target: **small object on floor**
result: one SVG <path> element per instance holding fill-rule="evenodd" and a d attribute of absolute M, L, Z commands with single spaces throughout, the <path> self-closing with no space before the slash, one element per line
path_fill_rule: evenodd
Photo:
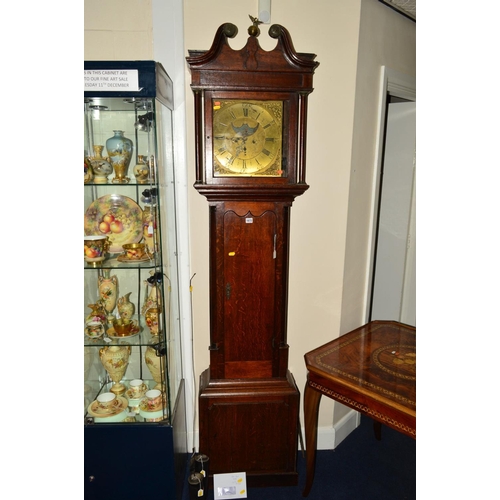
<path fill-rule="evenodd" d="M 200 473 L 195 472 L 190 474 L 188 478 L 189 488 L 189 500 L 196 500 L 200 498 L 206 498 L 205 494 L 205 490 L 203 488 L 203 484 L 204 478 Z"/>

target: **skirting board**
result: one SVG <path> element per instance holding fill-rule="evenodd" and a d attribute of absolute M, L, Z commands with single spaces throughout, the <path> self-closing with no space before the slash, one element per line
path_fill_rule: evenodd
<path fill-rule="evenodd" d="M 317 450 L 327 450 L 334 449 L 353 431 L 360 425 L 360 413 L 354 410 L 352 410 L 331 427 L 318 427 Z M 199 445 L 198 436 L 198 430 L 193 437 L 193 441 L 195 444 L 197 450 Z M 305 441 L 305 428 L 301 426 L 301 431 Z M 298 449 L 302 452 L 300 440 L 298 442 Z"/>
<path fill-rule="evenodd" d="M 317 450 L 329 450 L 334 449 L 353 431 L 360 425 L 360 413 L 354 410 L 351 410 L 334 425 L 331 427 L 318 427 L 317 436 Z M 305 430 L 302 426 L 302 435 L 305 436 Z"/>

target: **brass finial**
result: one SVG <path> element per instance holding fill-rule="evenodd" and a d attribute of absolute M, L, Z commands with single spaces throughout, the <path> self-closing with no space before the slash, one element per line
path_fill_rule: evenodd
<path fill-rule="evenodd" d="M 263 22 L 261 21 L 256 17 L 249 15 L 250 20 L 252 21 L 253 25 L 248 28 L 248 33 L 250 36 L 254 36 L 258 37 L 260 34 L 260 28 L 257 26 Z"/>

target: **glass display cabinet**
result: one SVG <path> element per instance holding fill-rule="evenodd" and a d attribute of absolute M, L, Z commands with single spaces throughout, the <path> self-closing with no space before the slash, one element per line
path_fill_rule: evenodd
<path fill-rule="evenodd" d="M 172 125 L 173 87 L 171 80 L 161 65 L 153 61 L 85 61 L 84 74 L 84 328 L 83 336 L 84 358 L 85 498 L 140 498 L 152 492 L 167 498 L 181 498 L 187 452 L 184 385 L 182 370 L 176 225 L 175 178 Z"/>

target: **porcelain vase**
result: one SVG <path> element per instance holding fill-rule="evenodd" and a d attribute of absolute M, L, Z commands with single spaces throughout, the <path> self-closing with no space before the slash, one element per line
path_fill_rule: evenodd
<path fill-rule="evenodd" d="M 137 184 L 145 184 L 149 183 L 149 167 L 147 163 L 146 155 L 138 155 L 138 163 L 134 166 L 133 171 Z"/>
<path fill-rule="evenodd" d="M 151 307 L 146 311 L 145 315 L 145 320 L 147 325 L 151 332 L 152 336 L 158 336 L 159 332 L 160 316 L 160 310 L 156 307 Z"/>
<path fill-rule="evenodd" d="M 111 345 L 102 347 L 99 351 L 99 354 L 101 362 L 106 371 L 113 382 L 113 384 L 110 391 L 117 395 L 123 394 L 126 390 L 126 386 L 121 381 L 124 376 L 128 366 L 131 350 L 131 346 L 119 345 Z"/>
<path fill-rule="evenodd" d="M 105 146 L 101 145 L 94 145 L 93 148 L 94 152 L 94 156 L 89 158 L 93 173 L 93 183 L 98 184 L 104 184 L 108 182 L 108 177 L 113 171 L 109 158 L 102 158 L 102 152 Z"/>
<path fill-rule="evenodd" d="M 116 176 L 112 180 L 113 183 L 118 183 L 120 184 L 129 183 L 130 180 L 127 175 L 133 152 L 133 142 L 124 136 L 124 132 L 120 130 L 114 130 L 114 135 L 106 140 L 106 149 Z"/>
<path fill-rule="evenodd" d="M 144 317 L 149 309 L 154 308 L 160 309 L 162 304 L 161 303 L 161 297 L 158 292 L 156 284 L 148 284 L 146 281 L 146 289 L 145 300 L 141 311 Z"/>
<path fill-rule="evenodd" d="M 151 346 L 148 346 L 145 353 L 145 361 L 153 379 L 156 383 L 155 389 L 162 390 L 162 382 L 165 376 L 165 356 L 157 356 L 157 352 L 155 348 Z"/>
<path fill-rule="evenodd" d="M 89 184 L 87 183 L 93 182 L 92 181 L 94 177 L 92 166 L 89 158 L 84 158 L 84 184 Z"/>
<path fill-rule="evenodd" d="M 107 315 L 103 305 L 102 301 L 99 301 L 95 304 L 90 304 L 87 306 L 91 309 L 91 313 L 86 317 L 86 322 L 100 322 L 105 325 L 107 320 Z"/>
<path fill-rule="evenodd" d="M 119 314 L 121 319 L 127 319 L 131 320 L 133 315 L 135 311 L 135 306 L 130 300 L 131 291 L 123 296 L 119 298 L 117 302 L 117 306 Z"/>
<path fill-rule="evenodd" d="M 114 318 L 112 313 L 116 305 L 117 300 L 118 284 L 118 280 L 116 275 L 110 276 L 110 269 L 106 269 L 102 272 L 105 274 L 98 277 L 98 283 L 99 295 L 104 305 L 107 314 L 107 318 L 110 323 Z"/>

